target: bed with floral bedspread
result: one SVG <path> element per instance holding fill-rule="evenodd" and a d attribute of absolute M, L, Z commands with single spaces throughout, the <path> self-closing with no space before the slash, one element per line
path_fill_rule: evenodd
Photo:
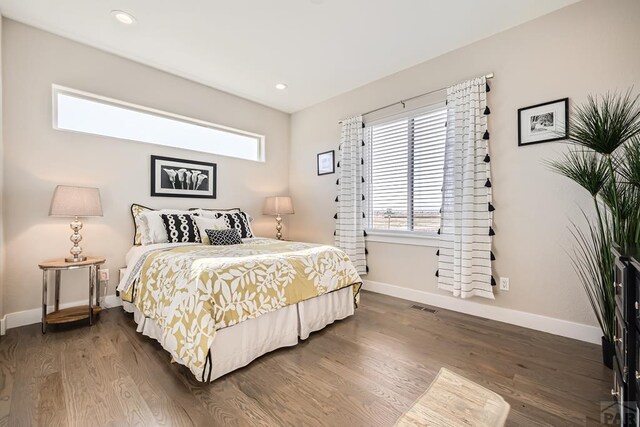
<path fill-rule="evenodd" d="M 181 245 L 171 244 L 157 245 L 142 253 L 127 270 L 118 288 L 123 300 L 134 304 L 145 317 L 153 319 L 162 331 L 161 343 L 177 362 L 187 366 L 199 380 L 207 381 L 207 367 L 211 362 L 210 347 L 218 330 L 287 306 L 353 285 L 354 301 L 356 305 L 362 281 L 345 252 L 331 246 L 255 238 L 245 239 L 242 245 L 216 246 L 195 244 Z"/>

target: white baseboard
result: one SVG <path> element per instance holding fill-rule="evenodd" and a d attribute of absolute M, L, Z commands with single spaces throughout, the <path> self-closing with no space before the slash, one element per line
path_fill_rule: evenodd
<path fill-rule="evenodd" d="M 480 304 L 468 299 L 461 299 L 419 290 L 411 289 L 374 281 L 364 280 L 363 289 L 374 292 L 454 311 L 498 321 L 553 334 L 596 344 L 601 344 L 602 331 L 597 327 L 525 312 L 499 307 L 488 304 Z"/>
<path fill-rule="evenodd" d="M 419 290 L 411 289 L 365 279 L 363 289 L 374 292 L 454 311 L 503 322 L 523 327 L 592 343 L 599 344 L 602 334 L 599 328 L 592 326 L 549 317 L 495 306 L 488 304 L 479 304 L 471 300 L 466 300 Z M 0 321 L 0 335 L 4 335 L 6 330 L 18 327 L 41 322 L 41 308 L 28 310 L 6 314 Z M 113 294 L 105 297 L 104 305 L 109 308 L 123 305 L 121 299 Z M 85 300 L 62 304 L 60 308 L 66 308 L 86 304 Z M 50 305 L 49 310 L 53 309 Z"/>
<path fill-rule="evenodd" d="M 42 308 L 38 308 L 6 314 L 0 322 L 0 334 L 4 335 L 6 330 L 18 327 L 42 322 L 41 321 L 42 313 Z M 123 302 L 115 295 L 109 295 L 105 297 L 103 305 L 106 308 L 121 306 Z M 60 304 L 60 309 L 62 309 L 87 304 L 86 300 Z M 53 306 L 48 306 L 48 310 L 49 312 L 53 310 Z"/>

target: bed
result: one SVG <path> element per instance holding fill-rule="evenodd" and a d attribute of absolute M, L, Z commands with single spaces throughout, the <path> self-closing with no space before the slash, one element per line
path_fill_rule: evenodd
<path fill-rule="evenodd" d="M 242 239 L 242 245 L 219 246 L 188 243 L 163 243 L 132 247 L 127 256 L 127 265 L 118 288 L 125 310 L 132 313 L 139 332 L 158 341 L 171 355 L 174 361 L 186 366 L 199 381 L 209 382 L 248 364 L 258 357 L 277 348 L 296 345 L 299 339 L 307 339 L 310 333 L 354 314 L 362 281 L 346 254 L 335 247 L 262 238 Z"/>

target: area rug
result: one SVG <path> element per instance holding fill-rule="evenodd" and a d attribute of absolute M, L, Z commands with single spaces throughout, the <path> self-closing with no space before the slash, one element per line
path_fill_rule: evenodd
<path fill-rule="evenodd" d="M 442 367 L 437 376 L 428 389 L 396 423 L 396 427 L 415 426 L 444 426 L 448 427 L 459 426 L 481 426 L 492 427 L 503 426 L 511 407 L 500 395 L 446 369 Z"/>

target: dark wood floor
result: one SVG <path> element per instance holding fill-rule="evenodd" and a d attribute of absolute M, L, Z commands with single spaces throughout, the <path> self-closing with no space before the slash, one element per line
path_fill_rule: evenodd
<path fill-rule="evenodd" d="M 147 425 L 328 426 L 390 426 L 425 390 L 443 366 L 495 391 L 505 397 L 512 407 L 508 425 L 573 425 L 598 424 L 600 401 L 609 399 L 611 371 L 601 365 L 599 347 L 576 341 L 443 310 L 431 313 L 411 309 L 412 302 L 364 292 L 355 316 L 330 326 L 293 348 L 280 349 L 209 385 L 198 383 L 184 367 L 169 363 L 169 356 L 157 343 L 136 333 L 133 319 L 119 308 L 104 311 L 95 326 L 52 331 L 43 336 L 38 324 L 11 330 L 0 341 L 0 425 L 29 426 Z"/>

